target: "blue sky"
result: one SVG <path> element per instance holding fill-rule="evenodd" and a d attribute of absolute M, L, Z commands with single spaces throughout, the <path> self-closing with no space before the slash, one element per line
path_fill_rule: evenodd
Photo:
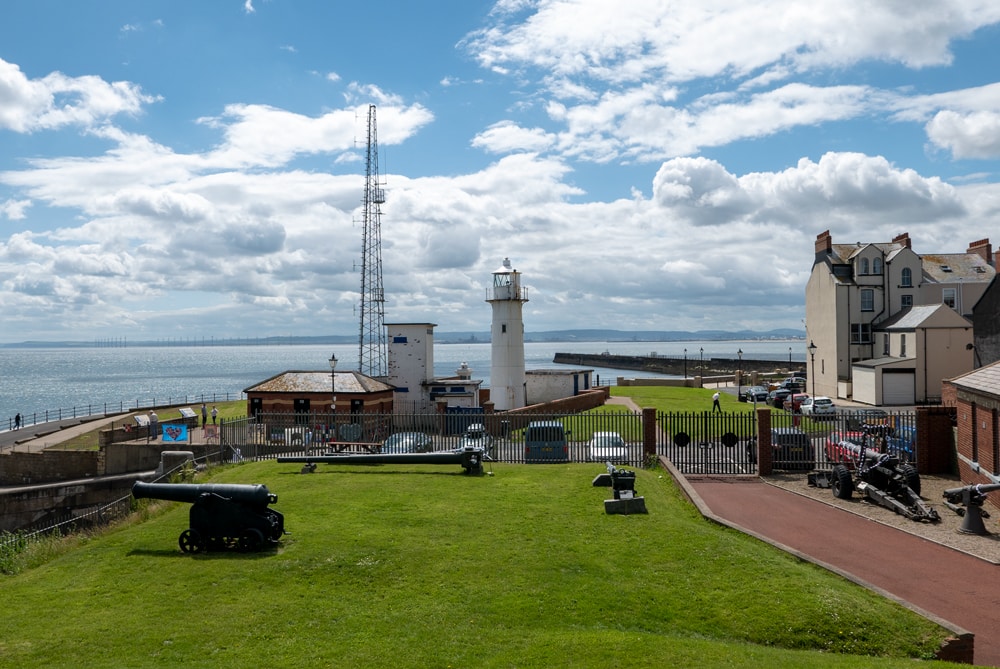
<path fill-rule="evenodd" d="M 386 322 L 436 322 L 440 331 L 488 330 L 491 310 L 484 300 L 491 271 L 509 256 L 530 292 L 524 320 L 528 331 L 573 328 L 667 330 L 803 328 L 804 294 L 816 235 L 829 228 L 835 242 L 884 241 L 908 231 L 918 253 L 963 252 L 969 242 L 990 236 L 1000 218 L 1000 86 L 993 66 L 1000 58 L 1000 4 L 983 1 L 774 0 L 755 2 L 560 0 L 447 1 L 372 5 L 311 0 L 124 1 L 80 2 L 6 2 L 0 27 L 0 342 L 123 337 L 142 339 L 356 334 L 367 109 L 376 104 L 380 169 L 387 196 L 381 217 Z"/>

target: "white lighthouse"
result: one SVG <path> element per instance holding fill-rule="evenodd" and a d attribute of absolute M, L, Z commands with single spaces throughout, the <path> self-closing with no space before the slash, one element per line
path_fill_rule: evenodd
<path fill-rule="evenodd" d="M 509 258 L 504 258 L 502 266 L 493 272 L 493 284 L 486 301 L 492 305 L 490 398 L 496 410 L 501 411 L 519 408 L 526 406 L 524 346 L 524 328 L 522 316 L 522 304 L 528 301 L 526 290 L 521 287 L 520 273 L 512 268 Z"/>

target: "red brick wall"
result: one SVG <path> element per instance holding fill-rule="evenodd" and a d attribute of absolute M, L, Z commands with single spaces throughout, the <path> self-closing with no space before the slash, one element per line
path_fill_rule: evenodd
<path fill-rule="evenodd" d="M 942 406 L 931 406 L 927 407 L 917 407 L 916 416 L 918 470 L 925 474 L 954 474 L 956 469 L 955 465 L 954 450 L 955 439 L 954 424 L 956 410 L 952 407 Z"/>

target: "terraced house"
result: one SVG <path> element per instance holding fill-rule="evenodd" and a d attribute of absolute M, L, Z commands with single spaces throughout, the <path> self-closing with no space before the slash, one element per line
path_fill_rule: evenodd
<path fill-rule="evenodd" d="M 816 394 L 880 405 L 906 405 L 939 402 L 943 380 L 971 371 L 976 365 L 972 313 L 996 274 L 991 244 L 987 238 L 970 243 L 965 253 L 920 255 L 913 251 L 908 233 L 899 234 L 889 243 L 834 244 L 828 229 L 816 237 L 814 265 L 806 288 L 806 316 L 809 386 Z"/>

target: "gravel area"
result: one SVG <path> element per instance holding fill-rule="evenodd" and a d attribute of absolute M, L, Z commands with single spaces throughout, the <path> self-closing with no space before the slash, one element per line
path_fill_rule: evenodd
<path fill-rule="evenodd" d="M 940 521 L 934 523 L 913 521 L 889 509 L 862 499 L 856 491 L 850 500 L 843 500 L 835 497 L 831 489 L 809 486 L 806 474 L 777 474 L 762 478 L 765 482 L 882 524 L 895 528 L 996 564 L 1000 564 L 1000 528 L 998 521 L 1000 514 L 989 502 L 983 507 L 989 512 L 991 517 L 982 519 L 989 534 L 985 536 L 958 532 L 964 519 L 944 505 L 943 490 L 958 487 L 964 485 L 955 477 L 921 476 L 921 495 L 927 504 L 935 509 L 940 516 Z M 991 493 L 991 501 L 1000 493 Z"/>

